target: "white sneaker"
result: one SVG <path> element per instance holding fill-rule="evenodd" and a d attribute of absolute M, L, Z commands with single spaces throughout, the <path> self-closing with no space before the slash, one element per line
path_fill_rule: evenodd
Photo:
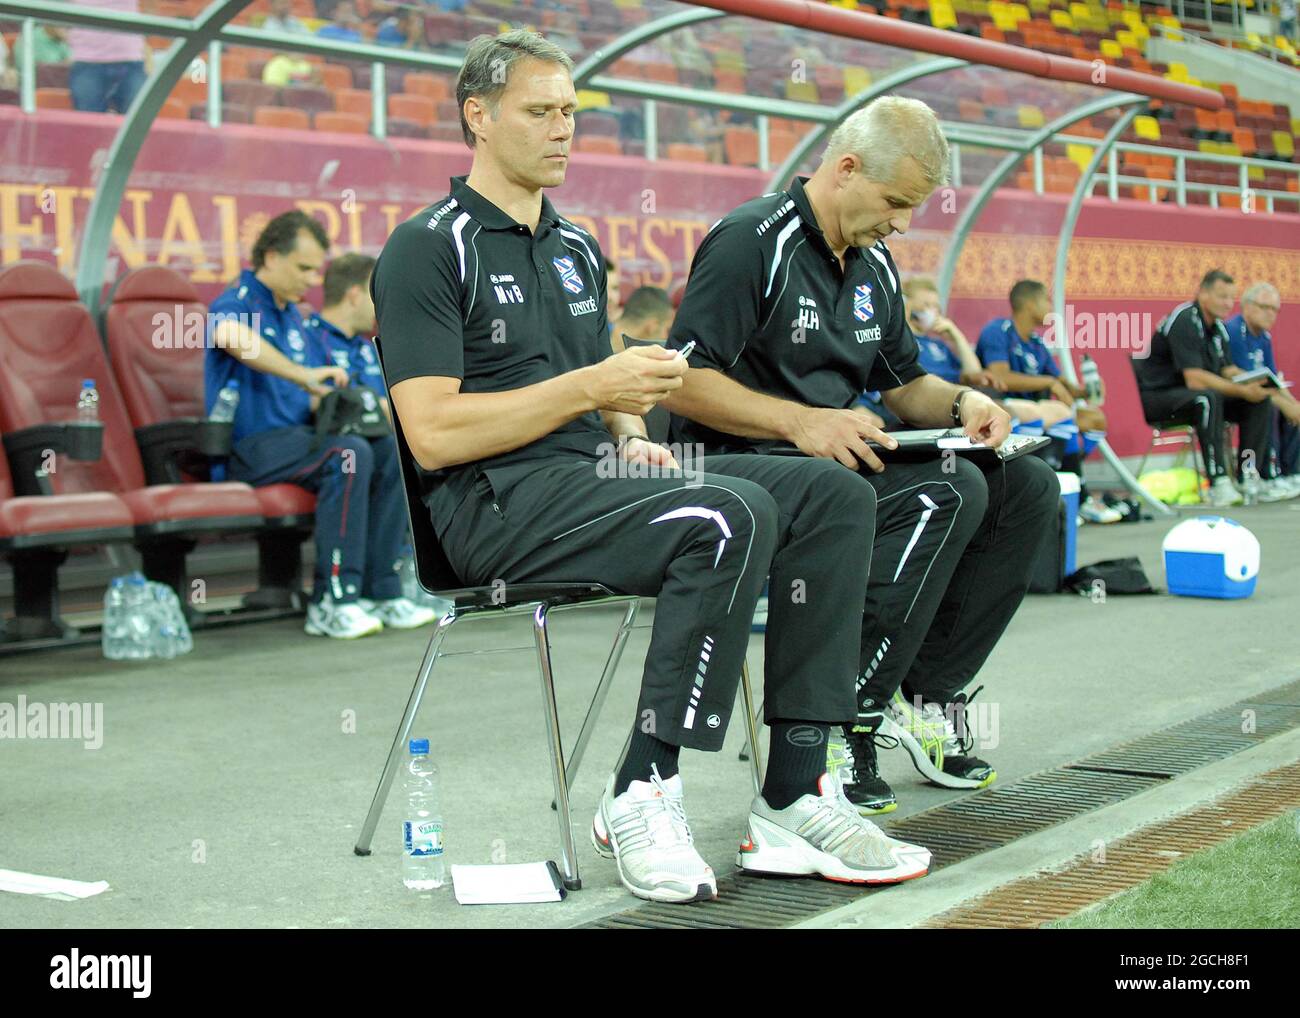
<path fill-rule="evenodd" d="M 1212 482 L 1208 497 L 1209 504 L 1217 508 L 1224 508 L 1243 504 L 1244 498 L 1228 476 L 1223 475 L 1218 477 Z"/>
<path fill-rule="evenodd" d="M 380 620 L 385 628 L 400 629 L 415 629 L 435 621 L 440 616 L 432 607 L 419 605 L 404 596 L 390 599 L 377 601 L 359 599 L 357 603 L 365 612 Z"/>
<path fill-rule="evenodd" d="M 1257 495 L 1257 500 L 1262 503 L 1267 503 L 1283 501 L 1295 498 L 1300 495 L 1300 490 L 1280 478 L 1261 481 Z"/>
<path fill-rule="evenodd" d="M 615 859 L 621 881 L 634 895 L 649 901 L 688 902 L 715 899 L 718 895 L 715 874 L 697 852 L 684 811 L 680 773 L 666 780 L 660 778 L 656 767 L 652 765 L 651 781 L 632 781 L 627 791 L 616 797 L 613 793 L 615 776 L 611 775 L 596 814 L 592 832 L 593 846 L 602 857 Z"/>
<path fill-rule="evenodd" d="M 873 884 L 894 883 L 926 875 L 932 856 L 927 849 L 888 837 L 845 798 L 837 782 L 826 773 L 819 781 L 820 795 L 807 794 L 784 809 L 774 810 L 761 795 L 753 799 L 746 838 L 741 843 L 737 857 L 738 866 L 749 872 L 786 876 L 814 875 L 841 882 Z"/>
<path fill-rule="evenodd" d="M 327 595 L 321 602 L 309 605 L 304 630 L 307 635 L 326 636 L 337 639 L 355 639 L 379 632 L 385 627 L 383 622 L 367 612 L 357 603 L 336 604 Z"/>
<path fill-rule="evenodd" d="M 1090 496 L 1080 507 L 1080 515 L 1086 522 L 1096 524 L 1110 524 L 1120 522 L 1124 516 L 1116 509 L 1106 505 L 1098 499 Z"/>

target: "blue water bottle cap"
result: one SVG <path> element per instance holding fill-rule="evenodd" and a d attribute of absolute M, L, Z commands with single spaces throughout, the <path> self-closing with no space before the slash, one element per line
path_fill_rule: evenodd
<path fill-rule="evenodd" d="M 240 382 L 236 379 L 232 379 L 226 383 L 226 387 L 238 390 Z"/>
<path fill-rule="evenodd" d="M 88 389 L 95 388 L 95 382 L 93 378 L 85 378 L 82 383 L 82 389 Z"/>
<path fill-rule="evenodd" d="M 424 755 L 429 753 L 429 744 L 428 739 L 411 739 L 409 743 L 409 752 L 413 755 Z"/>

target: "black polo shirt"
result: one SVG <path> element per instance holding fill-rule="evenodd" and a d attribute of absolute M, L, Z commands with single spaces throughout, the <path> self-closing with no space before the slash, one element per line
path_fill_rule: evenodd
<path fill-rule="evenodd" d="M 1131 358 L 1140 390 L 1160 390 L 1187 386 L 1182 373 L 1185 368 L 1200 368 L 1218 375 L 1229 362 L 1229 339 L 1224 324 L 1217 319 L 1212 326 L 1207 324 L 1198 304 L 1193 301 L 1179 305 L 1159 323 L 1151 340 L 1149 354 L 1146 358 Z"/>
<path fill-rule="evenodd" d="M 846 249 L 844 270 L 826 242 L 804 190 L 804 178 L 797 178 L 788 191 L 765 195 L 744 204 L 718 221 L 704 238 L 694 258 L 686 290 L 667 345 L 679 349 L 692 339 L 698 344 L 690 357 L 691 367 L 716 369 L 748 388 L 810 406 L 841 409 L 850 407 L 862 391 L 894 389 L 926 373 L 918 364 L 918 348 L 903 311 L 899 273 L 885 244 Z M 678 442 L 702 443 L 710 451 L 760 450 L 780 443 L 728 435 L 676 415 L 672 418 L 672 439 Z"/>
<path fill-rule="evenodd" d="M 440 376 L 461 378 L 464 393 L 498 392 L 521 388 L 597 362 L 612 354 L 606 317 L 606 274 L 599 244 L 588 232 L 559 216 L 544 196 L 536 234 L 466 185 L 464 176 L 451 179 L 451 194 L 395 228 L 382 251 L 371 280 L 387 386 L 415 377 Z M 481 471 L 498 491 L 535 467 L 537 460 L 559 455 L 598 460 L 600 445 L 614 440 L 594 410 L 519 449 L 473 463 L 420 474 L 439 534 Z"/>

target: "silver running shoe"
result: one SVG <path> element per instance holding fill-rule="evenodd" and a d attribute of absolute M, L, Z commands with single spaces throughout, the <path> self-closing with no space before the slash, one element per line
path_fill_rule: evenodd
<path fill-rule="evenodd" d="M 682 783 L 680 773 L 666 780 L 660 778 L 653 764 L 650 782 L 633 781 L 626 792 L 616 797 L 613 793 L 615 777 L 611 774 L 595 818 L 592 831 L 593 846 L 602 857 L 615 859 L 621 881 L 632 894 L 647 900 L 671 902 L 688 902 L 714 899 L 718 897 L 716 877 L 694 847 L 692 834 L 684 812 Z"/>
<path fill-rule="evenodd" d="M 745 872 L 788 876 L 813 875 L 836 881 L 872 884 L 897 883 L 927 874 L 932 856 L 927 849 L 890 838 L 846 800 L 836 781 L 827 774 L 819 780 L 820 795 L 806 794 L 783 810 L 772 809 L 760 795 L 753 800 L 746 837 L 741 843 L 736 862 Z"/>

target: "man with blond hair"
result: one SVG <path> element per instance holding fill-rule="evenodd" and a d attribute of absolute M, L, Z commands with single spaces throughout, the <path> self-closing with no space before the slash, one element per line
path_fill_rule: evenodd
<path fill-rule="evenodd" d="M 682 387 L 665 401 L 674 416 L 672 438 L 719 452 L 759 452 L 786 446 L 861 473 L 877 491 L 877 521 L 860 644 L 857 723 L 848 727 L 853 766 L 846 794 L 863 812 L 884 812 L 897 803 L 876 768 L 874 738 L 892 735 L 907 748 L 917 769 L 931 782 L 954 788 L 984 788 L 997 776 L 989 764 L 974 756 L 963 723 L 965 688 L 996 644 L 1028 588 L 1031 565 L 1058 504 L 1060 486 L 1043 461 L 1025 456 L 986 471 L 966 458 L 883 465 L 867 441 L 890 447 L 893 441 L 851 407 L 860 392 L 879 389 L 890 412 L 915 427 L 956 427 L 975 440 L 996 448 L 1009 434 L 1010 416 L 985 394 L 924 372 L 904 310 L 899 273 L 884 238 L 906 232 L 914 209 L 946 182 L 949 150 L 932 109 L 917 100 L 883 96 L 839 125 L 815 174 L 739 207 L 715 224 L 697 251 L 668 346 L 696 345 Z M 772 585 L 768 606 L 790 594 Z"/>

